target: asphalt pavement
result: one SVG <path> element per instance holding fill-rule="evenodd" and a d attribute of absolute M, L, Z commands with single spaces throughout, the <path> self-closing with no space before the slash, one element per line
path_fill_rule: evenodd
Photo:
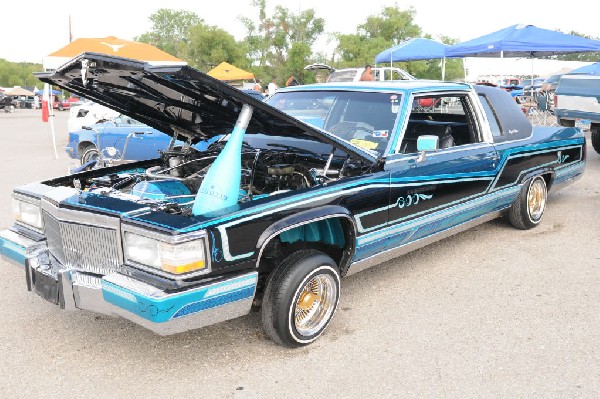
<path fill-rule="evenodd" d="M 600 157 L 588 144 L 588 164 L 582 180 L 550 196 L 542 225 L 530 231 L 516 230 L 501 218 L 342 280 L 340 307 L 326 333 L 312 345 L 294 351 L 272 344 L 261 331 L 259 313 L 193 331 L 164 338 L 122 319 L 82 312 L 65 312 L 26 290 L 24 270 L 0 260 L 0 302 L 4 310 L 0 326 L 0 398 L 183 398 L 298 398 L 302 397 L 363 398 L 598 398 L 600 389 Z M 0 113 L 0 144 L 2 172 L 0 182 L 0 230 L 13 224 L 9 196 L 14 186 L 65 174 L 70 162 L 65 152 L 67 111 L 55 116 L 58 159 L 55 159 L 49 125 L 41 122 L 40 110 L 18 110 L 11 114 Z"/>

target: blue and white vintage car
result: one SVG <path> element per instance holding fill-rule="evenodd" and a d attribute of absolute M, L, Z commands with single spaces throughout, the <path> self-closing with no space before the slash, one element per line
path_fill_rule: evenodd
<path fill-rule="evenodd" d="M 265 334 L 278 343 L 293 347 L 306 345 L 318 338 L 329 324 L 340 302 L 341 278 L 499 216 L 520 229 L 536 228 L 542 221 L 549 193 L 581 177 L 585 163 L 585 138 L 577 127 L 533 128 L 508 93 L 495 88 L 429 81 L 328 83 L 284 88 L 264 103 L 188 66 L 151 66 L 135 61 L 95 54 L 82 54 L 56 71 L 37 75 L 41 80 L 101 103 L 186 143 L 182 148 L 170 147 L 159 158 L 80 173 L 25 185 L 14 190 L 15 225 L 0 233 L 1 256 L 23 267 L 27 289 L 63 309 L 91 311 L 121 316 L 161 334 L 173 334 L 244 315 L 260 305 Z M 230 136 L 200 152 L 192 144 L 224 133 Z"/>

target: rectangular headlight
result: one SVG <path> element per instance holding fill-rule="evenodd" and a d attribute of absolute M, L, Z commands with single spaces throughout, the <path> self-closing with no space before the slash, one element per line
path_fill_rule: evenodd
<path fill-rule="evenodd" d="M 204 241 L 200 239 L 174 244 L 161 241 L 129 232 L 125 232 L 124 251 L 126 259 L 173 274 L 182 274 L 201 270 L 206 267 Z"/>
<path fill-rule="evenodd" d="M 42 212 L 40 206 L 32 203 L 19 200 L 13 198 L 13 213 L 16 220 L 25 224 L 33 227 L 42 231 L 43 225 Z"/>

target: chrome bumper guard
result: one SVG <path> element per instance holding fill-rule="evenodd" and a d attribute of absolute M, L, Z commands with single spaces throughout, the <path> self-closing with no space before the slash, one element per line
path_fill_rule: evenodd
<path fill-rule="evenodd" d="M 27 288 L 48 301 L 68 310 L 85 310 L 110 315 L 120 316 L 162 335 L 169 335 L 195 329 L 242 316 L 250 312 L 258 279 L 258 272 L 251 272 L 214 283 L 192 288 L 174 293 L 168 293 L 156 287 L 116 272 L 101 276 L 66 268 L 48 253 L 44 243 L 40 244 L 7 230 L 0 232 L 0 247 L 2 258 L 25 267 Z"/>

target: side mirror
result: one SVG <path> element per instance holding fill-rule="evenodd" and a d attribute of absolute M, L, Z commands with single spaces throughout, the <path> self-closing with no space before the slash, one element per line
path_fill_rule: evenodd
<path fill-rule="evenodd" d="M 439 137 L 432 135 L 423 135 L 418 137 L 417 142 L 417 149 L 420 153 L 416 163 L 426 161 L 426 152 L 433 152 L 438 151 L 439 147 Z"/>

